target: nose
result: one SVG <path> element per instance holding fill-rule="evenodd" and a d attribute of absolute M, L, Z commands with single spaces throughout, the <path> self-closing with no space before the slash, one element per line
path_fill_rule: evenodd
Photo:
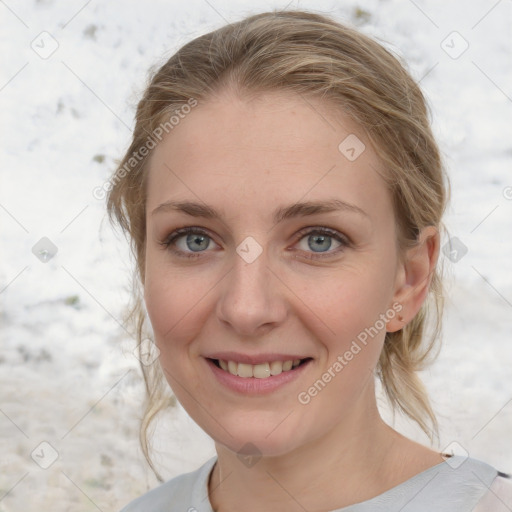
<path fill-rule="evenodd" d="M 284 286 L 269 265 L 265 250 L 257 259 L 251 262 L 247 262 L 236 253 L 232 269 L 223 280 L 216 312 L 219 320 L 239 335 L 246 336 L 257 336 L 265 333 L 283 323 L 287 314 L 286 298 L 283 292 Z"/>

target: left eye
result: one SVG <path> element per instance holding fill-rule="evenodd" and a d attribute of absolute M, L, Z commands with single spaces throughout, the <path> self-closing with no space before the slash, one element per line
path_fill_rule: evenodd
<path fill-rule="evenodd" d="M 335 245 L 334 250 L 348 245 L 348 241 L 340 234 L 333 230 L 323 228 L 321 229 L 318 228 L 303 234 L 298 243 L 300 250 L 307 252 L 311 251 L 317 254 L 326 253 L 327 251 L 329 255 L 339 251 L 333 250 L 329 250 L 333 248 L 333 241 Z"/>

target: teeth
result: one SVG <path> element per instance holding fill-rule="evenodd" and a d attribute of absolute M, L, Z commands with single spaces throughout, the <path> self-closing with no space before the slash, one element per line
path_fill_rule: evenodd
<path fill-rule="evenodd" d="M 283 371 L 287 371 L 291 369 L 293 365 L 293 360 L 291 360 L 283 362 L 282 369 Z"/>
<path fill-rule="evenodd" d="M 253 377 L 253 367 L 252 365 L 243 363 L 239 363 L 237 372 L 238 376 L 247 378 L 249 377 Z"/>
<path fill-rule="evenodd" d="M 250 365 L 246 365 L 252 367 L 252 371 L 253 377 L 258 378 L 265 378 L 270 376 L 270 367 L 269 363 L 262 363 L 264 364 L 253 365 L 255 366 Z"/>
<path fill-rule="evenodd" d="M 252 377 L 261 379 L 276 375 L 296 367 L 300 364 L 300 358 L 295 360 L 279 361 L 275 361 L 254 365 L 243 363 L 238 363 L 231 361 L 219 360 L 219 364 L 222 369 L 234 375 L 246 378 Z"/>
<path fill-rule="evenodd" d="M 274 361 L 270 363 L 270 371 L 271 375 L 279 375 L 283 370 L 283 365 L 281 361 Z"/>

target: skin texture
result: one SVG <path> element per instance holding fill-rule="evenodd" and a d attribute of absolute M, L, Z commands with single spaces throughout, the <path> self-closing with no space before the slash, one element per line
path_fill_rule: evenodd
<path fill-rule="evenodd" d="M 435 228 L 424 228 L 417 247 L 400 256 L 391 197 L 382 178 L 379 159 L 360 127 L 341 114 L 334 117 L 326 104 L 285 93 L 270 93 L 244 98 L 228 90 L 195 108 L 156 148 L 151 158 L 147 186 L 147 241 L 145 299 L 165 375 L 178 399 L 191 416 L 214 440 L 219 458 L 210 479 L 210 501 L 216 511 L 331 510 L 371 498 L 443 460 L 439 454 L 402 437 L 381 421 L 375 401 L 374 373 L 386 332 L 398 330 L 416 314 L 425 298 L 440 244 Z M 314 359 L 299 378 L 266 396 L 242 396 L 218 384 L 203 356 L 218 351 L 234 351 L 246 354 L 273 353 L 296 354 Z M 309 388 L 348 349 L 359 333 L 371 326 L 397 302 L 403 308 L 388 323 L 306 406 L 298 402 L 297 395 Z M 300 202 L 341 200 L 362 210 L 364 214 L 346 210 L 287 219 L 274 226 L 272 218 L 275 208 Z M 197 217 L 159 206 L 168 201 L 204 202 L 222 213 L 220 220 Z M 187 225 L 202 228 L 209 235 L 203 246 L 188 242 L 186 233 L 167 247 L 164 243 L 172 232 Z M 337 147 L 350 134 L 355 134 L 367 147 L 358 158 L 350 162 Z M 316 233 L 298 233 L 305 228 L 332 228 L 349 242 L 344 245 L 332 238 L 322 241 L 326 251 L 315 249 Z M 236 247 L 250 235 L 264 251 L 250 264 L 237 254 Z M 249 468 L 236 453 L 249 442 L 256 446 L 262 458 Z M 197 257 L 176 254 L 172 248 Z"/>

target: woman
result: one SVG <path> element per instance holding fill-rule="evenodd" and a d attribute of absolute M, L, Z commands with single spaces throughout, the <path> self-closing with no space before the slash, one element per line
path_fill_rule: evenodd
<path fill-rule="evenodd" d="M 441 279 L 436 267 L 439 251 L 439 233 L 446 201 L 445 176 L 421 92 L 397 59 L 373 40 L 326 17 L 300 11 L 259 14 L 196 39 L 184 46 L 155 74 L 138 106 L 133 142 L 111 181 L 108 210 L 130 236 L 142 289 L 134 310 L 139 341 L 147 338 L 144 322 L 147 313 L 160 364 L 143 365 L 149 399 L 142 427 L 143 445 L 147 454 L 146 429 L 157 413 L 169 404 L 163 386 L 165 379 L 186 411 L 215 441 L 217 455 L 196 471 L 176 478 L 132 502 L 123 511 L 355 511 L 493 511 L 512 507 L 511 479 L 482 461 L 444 454 L 405 438 L 381 420 L 375 398 L 375 378 L 379 377 L 392 405 L 413 419 L 433 440 L 438 426 L 418 374 L 436 339 L 426 337 L 427 319 L 439 328 L 441 308 Z"/>

